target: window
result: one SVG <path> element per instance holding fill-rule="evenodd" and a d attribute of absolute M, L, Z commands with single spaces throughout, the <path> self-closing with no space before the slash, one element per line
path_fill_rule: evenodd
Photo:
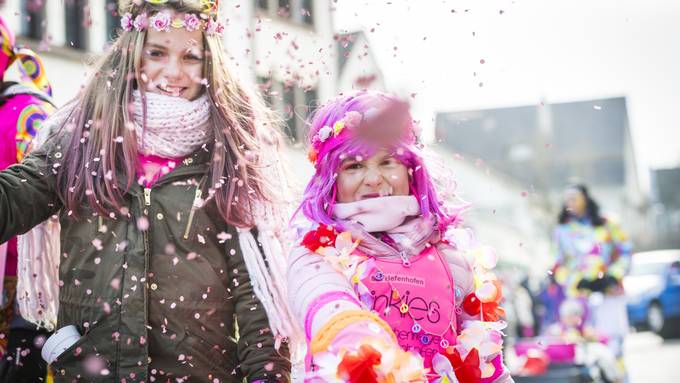
<path fill-rule="evenodd" d="M 257 8 L 264 10 L 268 10 L 269 8 L 269 1 L 267 0 L 255 0 Z"/>
<path fill-rule="evenodd" d="M 285 132 L 292 141 L 294 143 L 298 141 L 298 132 L 295 115 L 296 106 L 295 87 L 290 83 L 285 83 L 283 86 L 283 97 L 282 114 L 286 125 Z"/>
<path fill-rule="evenodd" d="M 313 20 L 313 0 L 302 0 L 302 4 L 301 6 L 300 13 L 302 18 L 302 22 L 309 25 L 314 25 Z"/>
<path fill-rule="evenodd" d="M 283 99 L 284 109 L 284 116 L 287 127 L 286 132 L 293 143 L 299 142 L 303 142 L 307 133 L 307 120 L 310 115 L 318 106 L 318 94 L 316 89 L 310 87 L 305 89 L 294 85 L 284 87 Z"/>
<path fill-rule="evenodd" d="M 278 16 L 282 17 L 283 18 L 290 18 L 291 14 L 291 4 L 290 0 L 278 0 L 278 8 L 277 12 Z"/>
<path fill-rule="evenodd" d="M 276 93 L 272 87 L 272 81 L 270 77 L 257 76 L 258 89 L 261 93 L 264 100 L 266 104 L 269 108 L 274 108 L 274 96 Z"/>
<path fill-rule="evenodd" d="M 22 10 L 23 17 L 22 34 L 29 38 L 41 41 L 46 31 L 46 25 L 45 10 L 46 6 L 44 1 L 25 1 Z"/>
<path fill-rule="evenodd" d="M 117 31 L 120 27 L 120 18 L 118 13 L 117 4 L 117 0 L 106 0 L 105 8 L 106 20 L 106 41 L 109 42 L 113 41 L 117 36 Z"/>
<path fill-rule="evenodd" d="M 271 16 L 275 16 L 280 18 L 289 20 L 294 23 L 309 26 L 314 26 L 313 13 L 313 6 L 314 0 L 255 0 L 255 7 L 260 10 L 260 12 Z"/>
<path fill-rule="evenodd" d="M 67 46 L 79 49 L 86 49 L 87 45 L 87 32 L 88 28 L 86 28 L 90 22 L 90 17 L 89 12 L 85 12 L 89 7 L 86 0 L 65 0 L 65 18 L 66 40 Z"/>
<path fill-rule="evenodd" d="M 293 80 L 280 81 L 272 80 L 268 77 L 258 76 L 258 85 L 269 107 L 277 111 L 281 117 L 284 124 L 283 131 L 292 144 L 303 142 L 307 132 L 306 121 L 308 117 L 318 106 L 318 93 L 315 88 L 309 87 L 303 89 Z"/>
<path fill-rule="evenodd" d="M 312 113 L 318 108 L 319 104 L 318 97 L 318 93 L 316 89 L 311 87 L 303 91 L 304 101 L 304 107 L 300 116 L 301 121 L 302 123 L 299 130 L 301 135 L 301 138 L 307 136 L 307 127 L 306 122 L 311 113 Z"/>

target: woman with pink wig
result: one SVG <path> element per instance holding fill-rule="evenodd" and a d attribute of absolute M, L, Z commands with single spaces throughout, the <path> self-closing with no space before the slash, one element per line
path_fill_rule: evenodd
<path fill-rule="evenodd" d="M 306 189 L 294 223 L 301 240 L 289 259 L 289 298 L 292 309 L 305 330 L 307 343 L 306 378 L 310 382 L 513 382 L 501 361 L 503 312 L 499 306 L 501 286 L 489 270 L 495 266 L 496 256 L 490 248 L 476 244 L 469 230 L 460 227 L 459 214 L 462 208 L 449 206 L 439 197 L 432 177 L 424 162 L 415 127 L 407 105 L 393 96 L 378 92 L 362 91 L 336 98 L 317 110 L 311 118 L 309 158 L 316 170 Z"/>

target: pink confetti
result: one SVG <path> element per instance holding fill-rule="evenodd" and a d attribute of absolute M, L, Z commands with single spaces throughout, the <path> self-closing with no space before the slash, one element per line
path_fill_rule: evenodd
<path fill-rule="evenodd" d="M 104 361 L 100 358 L 94 355 L 87 357 L 85 361 L 83 363 L 85 367 L 86 371 L 93 375 L 102 372 L 104 369 Z"/>
<path fill-rule="evenodd" d="M 110 283 L 111 287 L 117 290 L 120 288 L 120 279 L 118 278 L 113 278 Z"/>
<path fill-rule="evenodd" d="M 217 236 L 219 243 L 223 243 L 228 240 L 232 238 L 232 235 L 228 233 L 224 232 L 220 232 Z"/>
<path fill-rule="evenodd" d="M 137 219 L 137 225 L 138 229 L 142 231 L 146 231 L 149 227 L 149 222 L 147 218 L 143 216 Z"/>

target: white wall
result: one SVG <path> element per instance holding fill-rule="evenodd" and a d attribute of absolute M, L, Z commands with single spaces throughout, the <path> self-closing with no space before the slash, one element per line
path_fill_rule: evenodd
<path fill-rule="evenodd" d="M 359 34 L 353 44 L 353 49 L 347 58 L 338 83 L 338 92 L 350 92 L 362 88 L 356 85 L 356 80 L 361 77 L 375 76 L 375 80 L 367 87 L 369 89 L 386 90 L 385 80 L 375 58 L 368 41 L 364 34 Z"/>

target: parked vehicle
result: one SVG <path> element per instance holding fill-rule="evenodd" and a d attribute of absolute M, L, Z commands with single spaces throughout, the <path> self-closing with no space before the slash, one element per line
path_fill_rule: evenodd
<path fill-rule="evenodd" d="M 636 329 L 643 330 L 648 329 L 665 338 L 680 336 L 680 249 L 663 250 L 635 253 L 632 258 L 630 272 L 623 280 L 627 298 L 627 310 L 630 322 Z"/>

